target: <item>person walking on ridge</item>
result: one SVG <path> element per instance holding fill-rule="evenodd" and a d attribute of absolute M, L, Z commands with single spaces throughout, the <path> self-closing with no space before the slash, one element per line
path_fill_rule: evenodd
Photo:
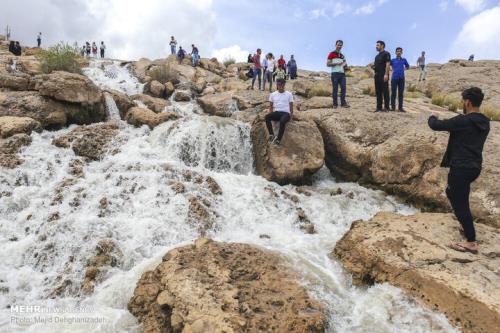
<path fill-rule="evenodd" d="M 103 41 L 101 41 L 100 48 L 100 55 L 101 59 L 103 59 L 105 55 L 106 46 L 105 45 Z"/>
<path fill-rule="evenodd" d="M 174 37 L 175 36 L 171 36 L 171 39 L 169 43 L 171 49 L 171 53 L 172 55 L 176 55 L 176 48 L 177 42 Z"/>
<path fill-rule="evenodd" d="M 341 94 L 340 98 L 341 102 L 341 107 L 348 108 L 350 107 L 346 100 L 346 80 L 345 69 L 347 65 L 346 58 L 341 52 L 343 45 L 343 40 L 337 40 L 335 46 L 335 51 L 330 52 L 327 58 L 327 67 L 331 67 L 331 78 L 333 89 L 332 95 L 333 99 L 333 107 L 335 110 L 338 106 L 338 87 L 340 84 L 341 90 Z"/>
<path fill-rule="evenodd" d="M 177 57 L 179 64 L 182 64 L 182 62 L 184 59 L 186 54 L 185 53 L 185 52 L 181 45 L 177 53 Z"/>
<path fill-rule="evenodd" d="M 91 46 L 89 42 L 86 42 L 86 53 L 87 57 L 90 57 L 91 51 Z"/>
<path fill-rule="evenodd" d="M 391 86 L 392 91 L 391 94 L 391 110 L 395 112 L 396 91 L 398 96 L 398 108 L 399 112 L 406 112 L 403 108 L 403 103 L 405 84 L 405 68 L 406 70 L 410 67 L 406 59 L 402 57 L 403 49 L 400 47 L 396 47 L 396 58 L 391 60 L 392 73 Z"/>
<path fill-rule="evenodd" d="M 253 68 L 252 89 L 253 91 L 254 87 L 255 81 L 258 77 L 258 82 L 259 90 L 261 90 L 262 80 L 262 67 L 260 57 L 262 52 L 260 48 L 256 50 L 256 54 L 252 57 Z"/>
<path fill-rule="evenodd" d="M 419 72 L 419 78 L 418 80 L 419 82 L 423 80 L 424 82 L 426 79 L 426 75 L 427 73 L 426 68 L 426 64 L 425 51 L 422 51 L 421 55 L 417 60 L 417 65 Z"/>
<path fill-rule="evenodd" d="M 290 79 L 293 80 L 297 78 L 297 64 L 293 54 L 287 64 L 288 70 L 289 76 L 290 74 Z"/>
<path fill-rule="evenodd" d="M 463 107 L 464 115 L 459 115 L 450 119 L 440 120 L 434 113 L 429 117 L 428 124 L 434 131 L 446 131 L 450 133 L 447 148 L 440 166 L 450 168 L 446 193 L 457 219 L 461 225 L 460 231 L 467 240 L 463 243 L 450 244 L 449 247 L 460 252 L 478 253 L 478 247 L 473 220 L 469 205 L 470 184 L 480 176 L 482 165 L 482 151 L 490 129 L 490 119 L 480 112 L 480 107 L 485 96 L 480 88 L 474 87 L 462 91 Z"/>
<path fill-rule="evenodd" d="M 285 80 L 279 79 L 277 83 L 278 90 L 270 94 L 269 100 L 270 104 L 269 108 L 269 112 L 265 117 L 266 126 L 269 134 L 268 141 L 278 146 L 279 146 L 283 137 L 285 131 L 286 123 L 293 119 L 293 95 L 289 91 L 285 91 Z M 272 121 L 279 121 L 279 129 L 278 136 L 276 137 L 273 130 Z"/>
<path fill-rule="evenodd" d="M 272 91 L 273 75 L 273 74 L 275 70 L 275 62 L 272 53 L 268 53 L 265 58 L 262 64 L 264 68 L 264 75 L 263 90 L 265 90 L 266 84 L 266 80 L 269 84 L 269 89 L 270 93 Z"/>
<path fill-rule="evenodd" d="M 193 44 L 192 45 L 192 53 L 191 51 L 192 63 L 193 67 L 196 67 L 198 63 L 199 59 L 199 51 L 197 47 Z"/>
<path fill-rule="evenodd" d="M 375 59 L 374 63 L 372 67 L 375 72 L 374 79 L 376 95 L 377 103 L 377 107 L 375 112 L 379 112 L 383 111 L 388 112 L 389 110 L 389 88 L 388 84 L 390 71 L 391 57 L 390 53 L 385 50 L 385 42 L 380 40 L 376 44 L 376 49 L 378 53 Z M 384 103 L 384 110 L 381 109 Z"/>
<path fill-rule="evenodd" d="M 95 42 L 93 42 L 92 45 L 92 54 L 94 58 L 97 58 L 97 46 Z"/>
<path fill-rule="evenodd" d="M 39 34 L 37 36 L 37 47 L 40 48 L 41 46 L 42 38 L 42 34 L 40 31 Z"/>

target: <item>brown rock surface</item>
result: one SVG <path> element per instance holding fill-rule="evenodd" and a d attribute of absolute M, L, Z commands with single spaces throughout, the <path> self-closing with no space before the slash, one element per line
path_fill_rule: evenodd
<path fill-rule="evenodd" d="M 202 108 L 205 113 L 209 114 L 223 117 L 227 117 L 231 116 L 232 112 L 235 107 L 235 102 L 232 97 L 233 93 L 228 92 L 218 94 L 206 95 L 197 99 L 198 103 Z"/>
<path fill-rule="evenodd" d="M 311 176 L 323 166 L 325 154 L 322 137 L 320 132 L 314 122 L 302 121 L 297 121 L 293 120 L 287 123 L 285 133 L 279 147 L 268 143 L 268 131 L 262 118 L 258 118 L 253 122 L 251 133 L 254 148 L 256 169 L 258 173 L 270 181 L 274 181 L 280 184 L 308 184 L 311 180 Z M 275 134 L 278 134 L 278 128 L 275 128 Z"/>
<path fill-rule="evenodd" d="M 403 216 L 393 213 L 380 213 L 368 222 L 360 221 L 354 222 L 350 230 L 336 245 L 333 254 L 340 259 L 346 269 L 353 273 L 354 282 L 388 282 L 403 289 L 410 294 L 420 299 L 430 307 L 445 314 L 449 320 L 462 327 L 463 332 L 491 333 L 499 331 L 500 313 L 500 235 L 496 229 L 480 224 L 476 226 L 481 248 L 478 255 L 457 252 L 447 248 L 447 244 L 462 241 L 458 229 L 458 223 L 452 219 L 450 214 L 433 214 L 425 213 L 412 216 Z"/>
<path fill-rule="evenodd" d="M 103 103 L 99 103 L 92 105 L 88 105 L 58 101 L 48 97 L 42 96 L 37 91 L 0 91 L 0 116 L 6 116 L 29 117 L 40 122 L 43 127 L 47 129 L 55 129 L 63 127 L 70 124 L 87 124 L 102 121 L 106 119 L 106 111 Z"/>
<path fill-rule="evenodd" d="M 130 96 L 130 98 L 135 101 L 136 100 L 141 102 L 154 112 L 157 113 L 163 112 L 167 106 L 170 106 L 170 102 L 168 100 L 161 98 L 157 98 L 144 94 L 137 94 Z"/>
<path fill-rule="evenodd" d="M 16 155 L 22 147 L 30 144 L 32 140 L 30 136 L 21 132 L 20 134 L 16 134 L 5 139 L 0 138 L 0 167 L 10 168 L 14 168 L 21 164 L 22 160 Z"/>
<path fill-rule="evenodd" d="M 110 94 L 114 100 L 118 108 L 120 115 L 121 118 L 124 119 L 125 115 L 130 108 L 136 106 L 136 105 L 129 96 L 121 92 L 114 90 L 107 90 L 106 92 Z"/>
<path fill-rule="evenodd" d="M 57 71 L 50 74 L 37 75 L 33 79 L 31 84 L 33 85 L 35 90 L 38 90 L 41 95 L 51 97 L 60 101 L 90 105 L 102 103 L 103 99 L 102 92 L 90 79 L 83 75 L 75 74 L 61 71 Z"/>
<path fill-rule="evenodd" d="M 327 110 L 315 110 L 300 113 L 300 117 L 315 120 L 323 136 L 326 152 L 326 165 L 337 175 L 347 180 L 378 187 L 390 193 L 395 194 L 424 209 L 449 211 L 450 207 L 445 194 L 447 170 L 439 166 L 446 147 L 448 134 L 441 132 L 434 132 L 428 128 L 427 121 L 431 109 L 420 107 L 404 114 L 392 113 L 377 114 L 366 110 L 366 98 L 351 99 L 351 109 L 334 112 Z M 488 223 L 500 226 L 500 186 L 493 179 L 500 179 L 500 124 L 492 121 L 490 134 L 486 142 L 483 156 L 484 160 L 482 175 L 472 184 L 471 205 L 474 216 Z M 440 111 L 441 117 L 451 117 L 453 113 Z"/>
<path fill-rule="evenodd" d="M 136 126 L 148 125 L 152 129 L 160 124 L 169 120 L 177 119 L 179 117 L 176 113 L 172 112 L 167 112 L 155 113 L 148 109 L 136 107 L 132 107 L 128 112 L 126 116 L 126 121 L 130 124 Z"/>
<path fill-rule="evenodd" d="M 159 81 L 154 80 L 150 82 L 148 87 L 149 89 L 149 93 L 154 97 L 161 98 L 165 96 L 165 85 L 159 82 Z"/>
<path fill-rule="evenodd" d="M 20 117 L 4 116 L 0 118 L 0 138 L 6 138 L 19 133 L 24 133 L 30 135 L 32 131 L 36 131 L 41 132 L 42 128 L 40 123 L 28 117 Z"/>
<path fill-rule="evenodd" d="M 71 148 L 76 155 L 86 157 L 92 160 L 99 160 L 105 155 L 107 151 L 111 150 L 110 144 L 115 136 L 118 134 L 118 125 L 114 123 L 103 123 L 105 124 L 100 124 L 78 127 L 65 134 L 54 139 L 53 144 L 58 147 Z"/>
<path fill-rule="evenodd" d="M 19 73 L 9 73 L 0 71 L 0 88 L 5 88 L 15 90 L 28 90 L 30 83 L 30 77 L 28 74 L 17 72 Z"/>
<path fill-rule="evenodd" d="M 297 275 L 286 267 L 280 257 L 270 252 L 250 245 L 234 243 L 219 243 L 201 237 L 195 244 L 175 249 L 165 255 L 162 262 L 155 270 L 144 273 L 140 280 L 128 305 L 128 309 L 143 325 L 144 332 L 186 332 L 197 333 L 220 332 L 302 332 L 325 332 L 326 319 L 322 307 L 308 296 L 304 288 L 296 284 Z"/>

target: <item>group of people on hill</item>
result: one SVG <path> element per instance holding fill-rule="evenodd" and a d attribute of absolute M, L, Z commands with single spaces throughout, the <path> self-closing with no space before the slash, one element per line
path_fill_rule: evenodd
<path fill-rule="evenodd" d="M 247 62 L 252 64 L 247 76 L 252 79 L 252 89 L 254 89 L 256 79 L 258 82 L 258 90 L 265 90 L 266 82 L 269 83 L 269 91 L 272 91 L 273 82 L 277 82 L 281 80 L 286 81 L 289 77 L 292 81 L 297 78 L 297 64 L 293 54 L 287 63 L 283 55 L 281 55 L 279 59 L 275 60 L 274 54 L 270 52 L 265 55 L 264 59 L 261 59 L 262 51 L 259 47 L 254 55 L 250 54 L 249 53 Z M 262 75 L 264 79 L 262 82 Z"/>
<path fill-rule="evenodd" d="M 179 63 L 180 65 L 185 58 L 187 54 L 185 50 L 180 45 L 178 52 L 176 49 L 178 44 L 174 36 L 171 36 L 171 39 L 169 43 L 171 51 L 171 55 L 172 55 L 176 56 Z M 191 58 L 192 64 L 194 67 L 198 66 L 200 58 L 200 56 L 198 48 L 193 44 L 191 45 L 192 49 L 192 50 L 190 54 Z"/>
<path fill-rule="evenodd" d="M 22 49 L 20 44 L 19 41 L 10 41 L 9 44 L 9 52 L 17 56 L 21 56 L 22 52 Z"/>
<path fill-rule="evenodd" d="M 80 53 L 82 57 L 92 57 L 97 58 L 98 54 L 98 47 L 96 43 L 97 42 L 92 42 L 92 44 L 91 45 L 88 41 L 80 48 Z M 101 43 L 99 47 L 100 53 L 100 57 L 101 59 L 105 57 L 106 46 L 102 40 Z"/>
<path fill-rule="evenodd" d="M 405 112 L 403 105 L 404 100 L 405 80 L 405 71 L 410 68 L 408 61 L 402 57 L 403 52 L 403 48 L 397 47 L 395 51 L 396 55 L 393 59 L 389 53 L 385 48 L 386 46 L 384 41 L 379 40 L 376 43 L 377 54 L 371 67 L 374 71 L 374 80 L 376 99 L 376 108 L 375 112 L 387 112 L 396 110 L 396 96 L 398 100 L 398 112 Z M 327 59 L 327 67 L 331 67 L 331 79 L 333 87 L 332 95 L 334 108 L 338 108 L 338 88 L 340 85 L 341 93 L 340 99 L 341 103 L 341 107 L 348 108 L 350 107 L 346 100 L 346 73 L 350 70 L 345 56 L 341 51 L 343 47 L 343 40 L 337 40 L 335 46 L 335 50 L 329 53 Z M 425 81 L 427 75 L 425 52 L 423 51 L 417 61 L 417 67 L 419 71 L 419 81 Z M 391 84 L 391 92 L 389 92 L 389 80 Z"/>

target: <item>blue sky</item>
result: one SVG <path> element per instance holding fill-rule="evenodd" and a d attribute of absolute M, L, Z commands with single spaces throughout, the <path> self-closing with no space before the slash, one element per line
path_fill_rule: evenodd
<path fill-rule="evenodd" d="M 404 56 L 413 64 L 421 50 L 426 50 L 429 62 L 445 62 L 449 59 L 458 57 L 465 58 L 474 53 L 477 59 L 500 59 L 500 0 L 278 0 L 62 0 L 1 0 L 0 27 L 3 31 L 6 24 L 12 28 L 12 39 L 21 41 L 21 45 L 35 45 L 37 32 L 43 32 L 42 46 L 49 46 L 61 41 L 82 43 L 86 41 L 106 41 L 108 57 L 130 60 L 146 57 L 152 59 L 165 57 L 169 52 L 168 40 L 174 34 L 180 44 L 189 50 L 192 43 L 197 45 L 203 57 L 217 56 L 221 61 L 230 56 L 243 60 L 258 47 L 278 55 L 282 53 L 288 58 L 290 54 L 294 54 L 300 67 L 315 70 L 325 70 L 326 55 L 333 49 L 335 40 L 344 39 L 344 52 L 351 65 L 367 65 L 375 55 L 375 43 L 379 38 L 386 42 L 388 50 L 392 53 L 398 45 L 404 48 Z"/>
<path fill-rule="evenodd" d="M 344 39 L 344 53 L 351 64 L 364 65 L 372 61 L 375 54 L 375 43 L 379 38 L 386 42 L 388 50 L 392 53 L 397 46 L 403 47 L 405 57 L 413 64 L 422 50 L 426 50 L 429 62 L 444 62 L 453 57 L 468 57 L 471 50 L 456 44 L 457 40 L 465 24 L 473 17 L 500 5 L 495 1 L 456 1 L 422 0 L 417 1 L 395 0 L 318 1 L 314 0 L 304 1 L 256 1 L 245 3 L 223 0 L 215 2 L 218 30 L 215 47 L 219 48 L 234 44 L 238 45 L 244 50 L 255 50 L 256 46 L 274 53 L 294 54 L 299 64 L 306 68 L 323 69 L 326 57 L 337 39 Z M 489 50 L 483 54 L 476 52 L 476 58 L 489 57 L 500 58 L 500 51 Z M 496 47 L 498 50 L 498 27 L 500 20 L 500 15 L 496 24 Z"/>

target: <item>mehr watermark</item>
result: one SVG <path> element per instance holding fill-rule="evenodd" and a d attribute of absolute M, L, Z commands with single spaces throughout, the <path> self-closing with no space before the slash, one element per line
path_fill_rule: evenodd
<path fill-rule="evenodd" d="M 92 307 L 55 307 L 21 304 L 23 305 L 12 305 L 10 308 L 10 324 L 16 326 L 47 325 L 93 325 L 91 326 L 105 324 L 107 320 L 104 316 L 99 316 Z"/>

